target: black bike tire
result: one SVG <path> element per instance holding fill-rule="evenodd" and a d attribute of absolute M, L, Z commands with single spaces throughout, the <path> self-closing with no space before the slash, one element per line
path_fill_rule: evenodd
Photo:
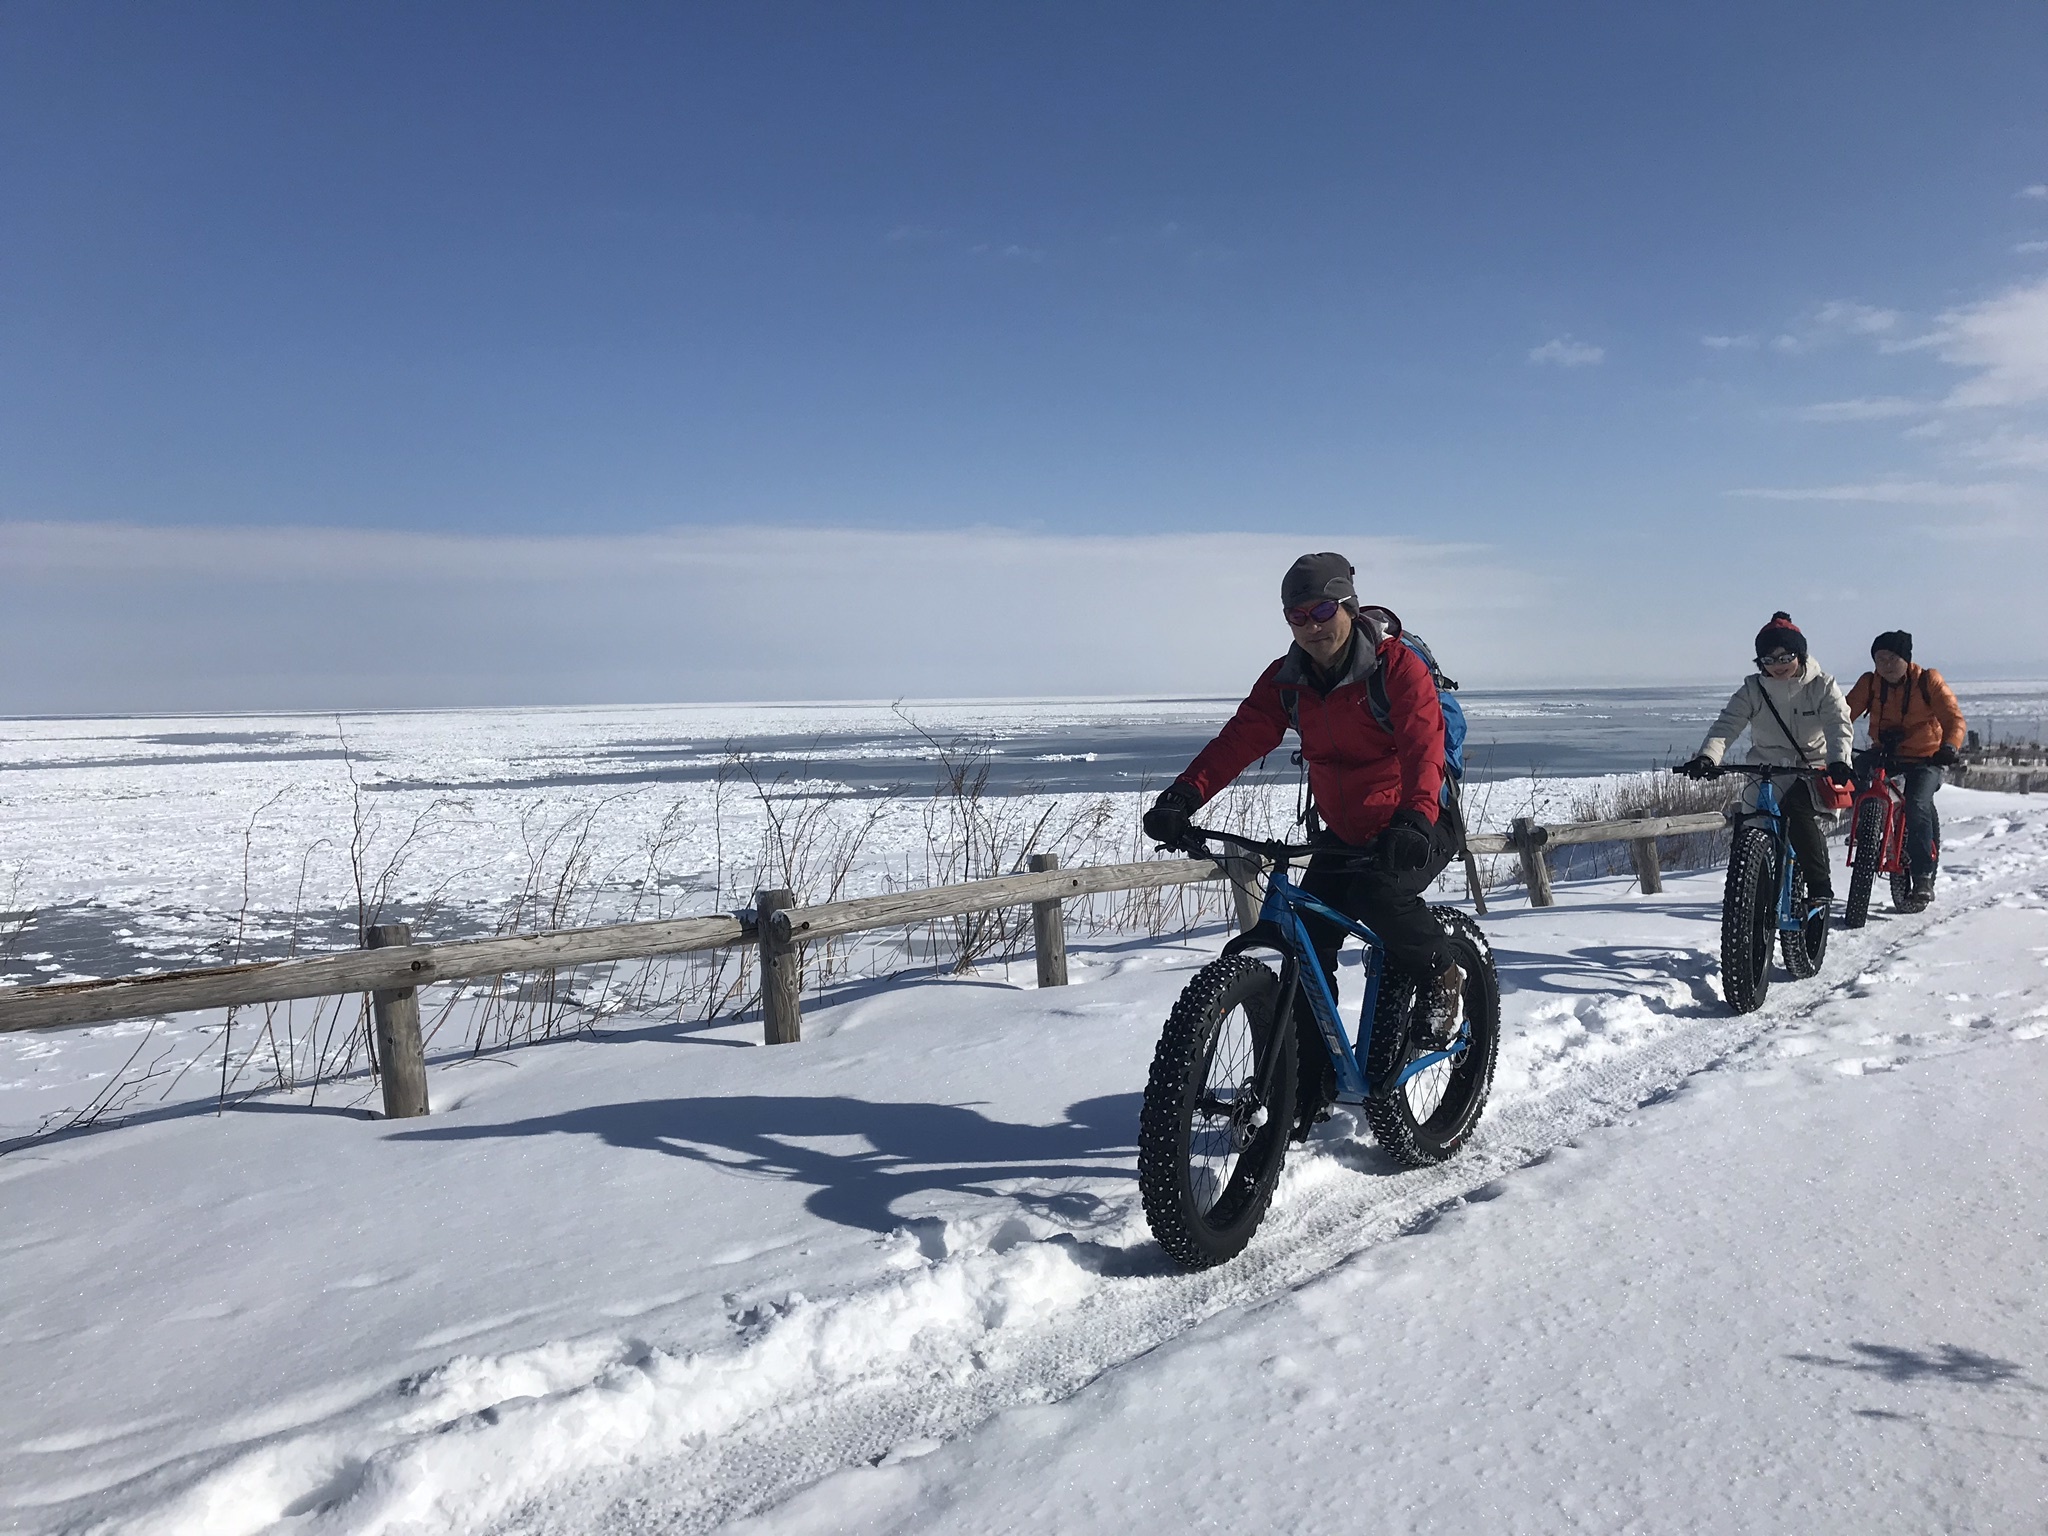
<path fill-rule="evenodd" d="M 1902 868 L 1888 875 L 1893 908 L 1902 912 L 1918 910 L 1925 904 L 1914 901 L 1912 875 L 1908 869 Z"/>
<path fill-rule="evenodd" d="M 1760 826 L 1739 827 L 1731 846 L 1722 913 L 1721 960 L 1724 999 L 1735 1014 L 1750 1013 L 1763 1004 L 1770 985 L 1770 963 L 1776 924 L 1776 845 L 1770 833 Z"/>
<path fill-rule="evenodd" d="M 1843 927 L 1859 928 L 1865 925 L 1877 873 L 1882 860 L 1886 809 L 1884 801 L 1875 798 L 1864 801 L 1857 811 L 1853 831 L 1854 849 L 1848 893 L 1843 915 Z"/>
<path fill-rule="evenodd" d="M 1498 1056 L 1500 1029 L 1499 980 L 1486 938 L 1475 922 L 1456 908 L 1432 908 L 1447 932 L 1453 958 L 1465 972 L 1464 1003 L 1472 1040 L 1461 1057 L 1453 1059 L 1448 1087 L 1426 1118 L 1418 1120 L 1406 1089 L 1365 1102 L 1364 1116 L 1379 1145 L 1406 1167 L 1424 1167 L 1443 1162 L 1457 1153 L 1477 1127 L 1487 1102 Z M 1425 992 L 1418 979 L 1390 966 L 1381 981 L 1365 1068 L 1368 1083 L 1379 1082 L 1390 1070 L 1413 1059 L 1410 1033 Z"/>
<path fill-rule="evenodd" d="M 1140 1116 L 1138 1166 L 1141 1204 L 1154 1237 L 1173 1260 L 1192 1270 L 1223 1263 L 1243 1250 L 1261 1223 L 1281 1171 L 1294 1118 L 1296 1074 L 1294 1028 L 1287 1022 L 1266 1121 L 1239 1155 L 1223 1192 L 1205 1212 L 1194 1192 L 1190 1159 L 1194 1113 L 1205 1088 L 1211 1049 L 1219 1029 L 1234 1009 L 1243 1008 L 1255 1042 L 1273 1028 L 1279 982 L 1271 968 L 1247 955 L 1233 955 L 1204 965 L 1183 989 L 1163 1029 L 1149 1073 Z"/>
<path fill-rule="evenodd" d="M 1800 930 L 1779 932 L 1780 953 L 1786 969 L 1794 979 L 1807 979 L 1818 973 L 1824 960 L 1830 925 L 1830 912 L 1825 907 L 1804 918 Z M 1793 911 L 1804 912 L 1807 888 L 1804 872 L 1798 868 L 1795 860 L 1792 893 Z"/>

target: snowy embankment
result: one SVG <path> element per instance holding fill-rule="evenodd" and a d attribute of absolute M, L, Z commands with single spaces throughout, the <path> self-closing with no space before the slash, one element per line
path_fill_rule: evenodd
<path fill-rule="evenodd" d="M 646 1028 L 435 1069 L 433 1120 L 394 1126 L 282 1095 L 64 1138 L 0 1159 L 8 1400 L 0 1412 L 0 1506 L 17 1529 L 185 1533 L 700 1531 L 746 1516 L 759 1531 L 1119 1531 L 1344 1521 L 1406 1528 L 2004 1530 L 2040 1528 L 2048 1478 L 2048 1304 L 2039 1295 L 2048 1211 L 2048 806 L 1951 790 L 1943 896 L 1931 911 L 1837 934 L 1820 978 L 1777 985 L 1761 1014 L 1729 1019 L 1715 991 L 1719 876 L 1683 876 L 1649 899 L 1619 880 L 1567 885 L 1547 912 L 1510 902 L 1487 923 L 1506 988 L 1504 1056 L 1486 1126 L 1466 1155 L 1437 1171 L 1398 1173 L 1340 1115 L 1294 1155 L 1266 1229 L 1241 1261 L 1197 1277 L 1173 1273 L 1147 1238 L 1132 1177 L 1137 1098 L 1160 1018 L 1220 937 L 1075 949 L 1070 989 L 971 979 L 845 989 L 808 1007 L 802 1046 L 753 1049 L 756 1025 Z"/>

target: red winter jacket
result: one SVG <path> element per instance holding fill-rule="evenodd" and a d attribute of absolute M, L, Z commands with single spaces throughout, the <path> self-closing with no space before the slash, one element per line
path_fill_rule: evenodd
<path fill-rule="evenodd" d="M 1284 693 L 1296 694 L 1301 746 L 1315 802 L 1328 829 L 1349 845 L 1367 844 L 1388 825 L 1395 811 L 1409 808 L 1436 822 L 1443 780 L 1443 719 L 1435 685 L 1427 666 L 1400 638 L 1386 638 L 1373 648 L 1370 631 L 1361 628 L 1346 674 L 1325 694 L 1309 681 L 1315 670 L 1298 644 L 1268 667 L 1227 724 L 1180 777 L 1205 803 L 1247 767 L 1280 744 L 1290 724 Z M 1384 668 L 1392 732 L 1377 723 L 1368 700 L 1368 681 L 1377 668 Z"/>

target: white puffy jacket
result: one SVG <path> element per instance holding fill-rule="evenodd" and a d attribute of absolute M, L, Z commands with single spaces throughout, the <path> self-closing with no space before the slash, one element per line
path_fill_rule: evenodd
<path fill-rule="evenodd" d="M 1746 727 L 1752 744 L 1746 761 L 1775 767 L 1820 769 L 1830 762 L 1850 762 L 1854 734 L 1846 701 L 1838 682 L 1809 657 L 1797 675 L 1784 681 L 1752 673 L 1732 695 L 1700 746 L 1700 753 L 1717 764 Z M 1792 733 L 1789 737 L 1766 703 L 1766 695 Z"/>

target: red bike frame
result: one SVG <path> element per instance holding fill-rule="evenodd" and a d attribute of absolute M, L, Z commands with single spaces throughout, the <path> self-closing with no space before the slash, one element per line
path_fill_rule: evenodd
<path fill-rule="evenodd" d="M 1890 875 L 1906 870 L 1904 842 L 1906 829 L 1905 801 L 1903 791 L 1887 770 L 1887 759 L 1881 756 L 1873 760 L 1870 782 L 1858 791 L 1851 805 L 1846 865 L 1853 869 L 1857 851 L 1856 831 L 1862 807 L 1872 799 L 1882 798 L 1887 803 L 1878 873 Z"/>

